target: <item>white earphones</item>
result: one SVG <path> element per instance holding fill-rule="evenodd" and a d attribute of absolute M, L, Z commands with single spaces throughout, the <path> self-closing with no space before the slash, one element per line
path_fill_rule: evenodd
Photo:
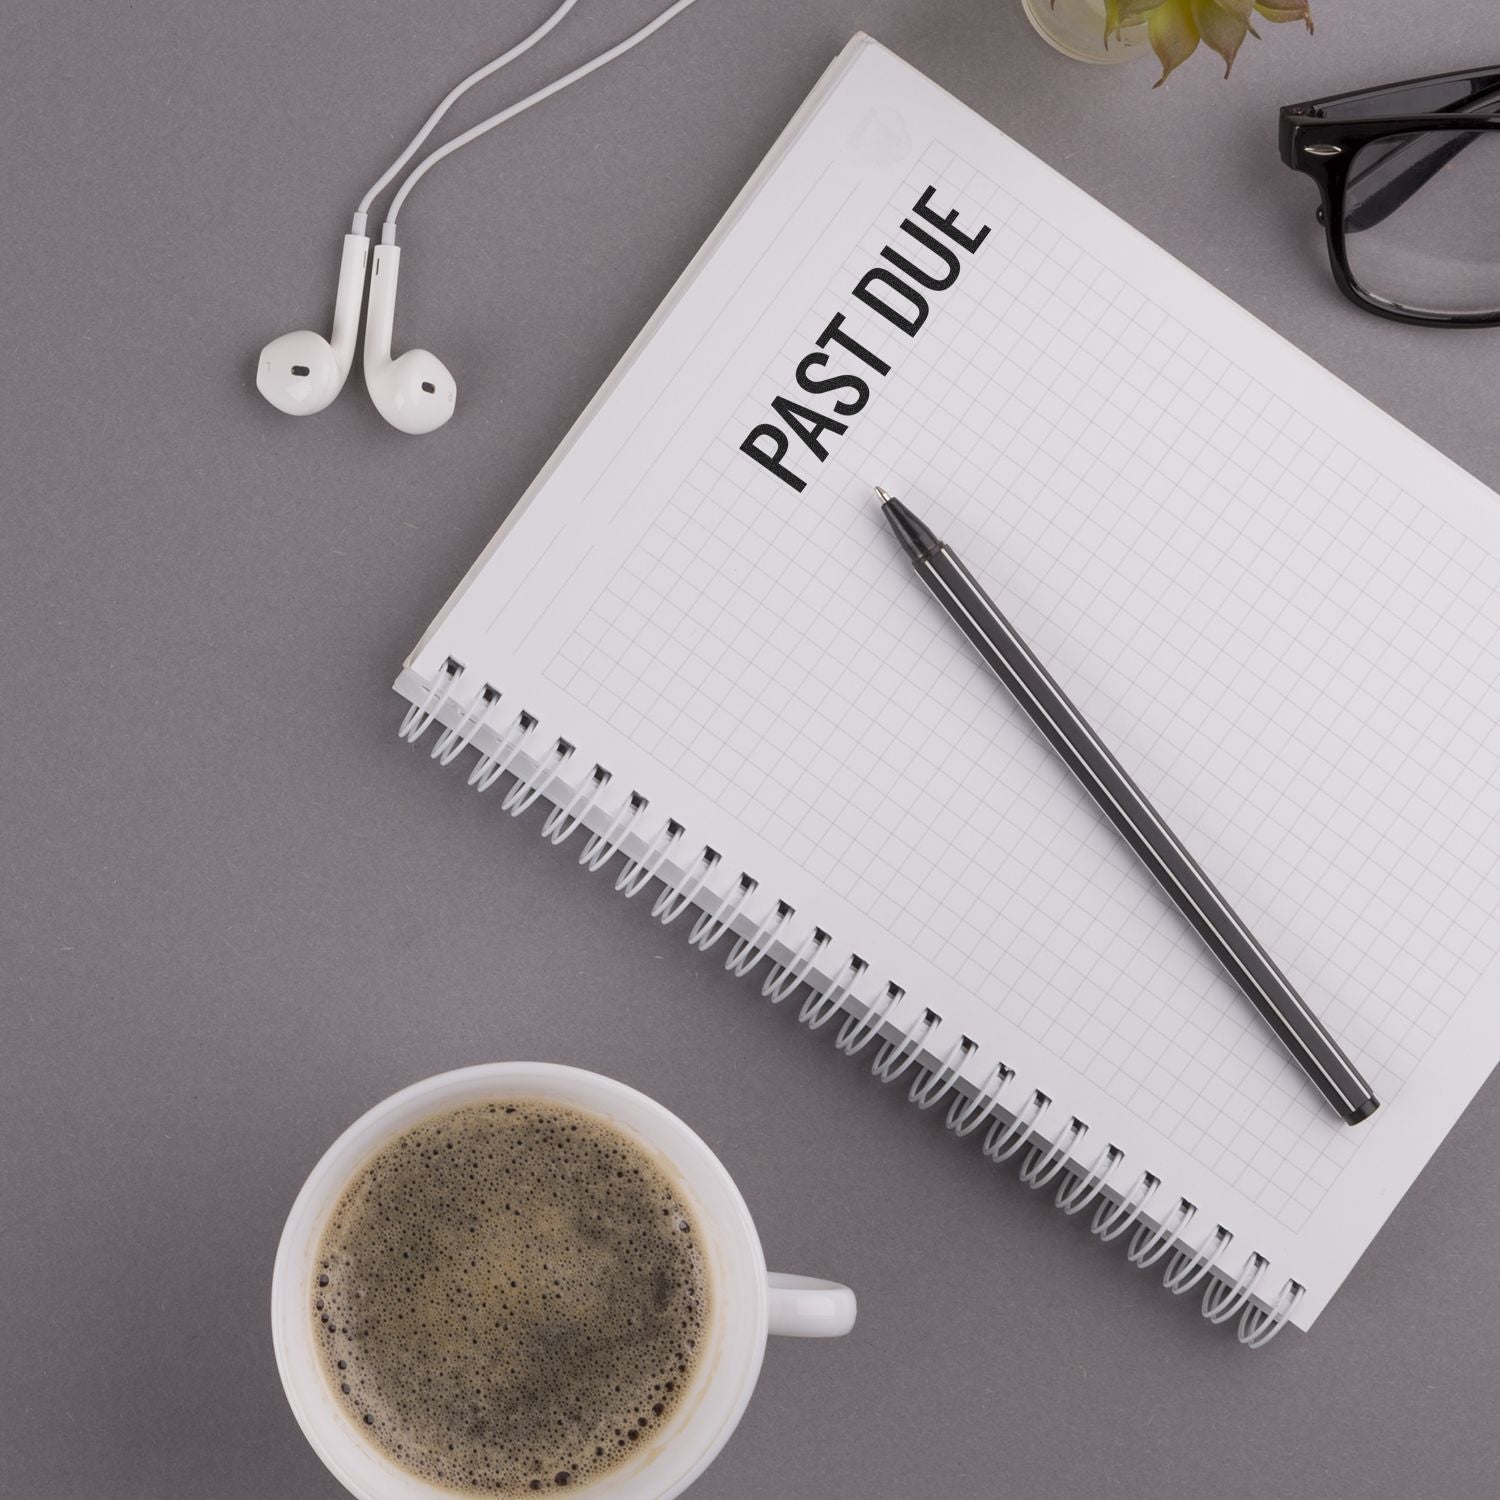
<path fill-rule="evenodd" d="M 307 329 L 288 333 L 271 341 L 261 350 L 255 382 L 262 395 L 276 408 L 291 415 L 308 415 L 322 410 L 332 402 L 342 388 L 353 361 L 360 309 L 364 293 L 366 264 L 370 243 L 367 235 L 351 233 L 345 236 L 336 297 L 331 340 Z"/>
<path fill-rule="evenodd" d="M 393 359 L 391 353 L 395 301 L 401 249 L 393 243 L 376 247 L 371 273 L 363 358 L 365 385 L 379 413 L 396 429 L 414 435 L 429 433 L 446 423 L 456 406 L 456 384 L 450 372 L 435 355 L 424 349 L 412 349 Z"/>
<path fill-rule="evenodd" d="M 412 171 L 391 202 L 373 258 L 365 228 L 371 203 L 408 161 L 450 107 L 465 91 L 535 45 L 573 9 L 578 0 L 565 0 L 525 39 L 469 76 L 448 93 L 400 155 L 362 198 L 344 242 L 331 339 L 305 329 L 283 335 L 263 347 L 257 368 L 256 387 L 279 411 L 302 416 L 323 410 L 341 390 L 351 366 L 368 262 L 370 294 L 366 316 L 363 362 L 365 383 L 378 412 L 396 429 L 411 434 L 430 433 L 448 421 L 456 406 L 457 385 L 448 369 L 429 350 L 415 349 L 393 358 L 391 352 L 400 251 L 395 239 L 396 217 L 408 193 L 432 166 L 468 143 L 627 52 L 696 1 L 676 0 L 644 27 L 600 55 L 430 152 Z"/>

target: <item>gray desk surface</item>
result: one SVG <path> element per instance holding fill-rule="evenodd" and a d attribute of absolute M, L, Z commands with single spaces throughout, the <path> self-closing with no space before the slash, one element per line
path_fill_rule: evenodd
<path fill-rule="evenodd" d="M 1500 1085 L 1485 1089 L 1316 1329 L 1252 1356 L 1017 1182 L 705 959 L 515 822 L 394 738 L 393 669 L 842 42 L 864 27 L 1055 164 L 1490 483 L 1500 485 L 1499 336 L 1411 332 L 1355 313 L 1330 289 L 1309 188 L 1276 160 L 1274 107 L 1291 98 L 1492 60 L 1485 0 L 1413 7 L 1407 0 L 1319 0 L 1317 38 L 1273 27 L 1225 86 L 1205 58 L 1153 95 L 1151 64 L 1097 72 L 1052 56 L 1012 0 L 707 0 L 643 51 L 434 174 L 409 204 L 399 345 L 427 344 L 457 371 L 462 409 L 441 436 L 408 440 L 379 422 L 357 379 L 322 417 L 292 422 L 254 394 L 253 353 L 274 333 L 326 322 L 345 217 L 436 93 L 546 9 L 542 0 L 353 3 L 3 0 L 7 84 L 0 93 L 0 264 L 4 264 L 0 865 L 0 1493 L 21 1498 L 333 1496 L 340 1492 L 297 1433 L 274 1372 L 266 1309 L 272 1252 L 291 1197 L 326 1142 L 367 1105 L 414 1078 L 477 1060 L 534 1055 L 607 1070 L 659 1097 L 700 1129 L 740 1179 L 776 1266 L 841 1275 L 862 1295 L 860 1328 L 843 1345 L 776 1344 L 743 1427 L 694 1494 L 727 1500 L 770 1495 L 1481 1496 L 1496 1490 Z M 589 4 L 492 99 L 589 55 L 657 0 Z"/>

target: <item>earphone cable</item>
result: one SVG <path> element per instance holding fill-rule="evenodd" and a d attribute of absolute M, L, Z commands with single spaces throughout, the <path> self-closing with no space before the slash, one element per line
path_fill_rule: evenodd
<path fill-rule="evenodd" d="M 382 232 L 382 243 L 394 245 L 396 220 L 405 199 L 420 179 L 437 163 L 487 132 L 555 94 L 632 49 L 693 4 L 696 0 L 676 0 L 652 20 L 624 40 L 546 86 L 458 135 L 424 157 L 406 178 L 388 208 Z M 443 104 L 442 109 L 464 88 L 501 63 L 499 61 L 471 77 Z M 361 206 L 363 210 L 374 195 L 389 179 L 389 173 L 374 188 Z M 440 108 L 413 145 L 417 144 L 441 113 Z M 547 23 L 548 27 L 565 13 L 566 6 Z"/>
<path fill-rule="evenodd" d="M 433 111 L 406 147 L 361 199 L 354 216 L 352 233 L 364 234 L 368 212 L 373 201 L 402 169 L 455 102 L 469 89 L 523 54 L 546 36 L 577 5 L 577 0 L 564 0 L 539 27 L 510 49 L 472 73 L 453 88 Z"/>

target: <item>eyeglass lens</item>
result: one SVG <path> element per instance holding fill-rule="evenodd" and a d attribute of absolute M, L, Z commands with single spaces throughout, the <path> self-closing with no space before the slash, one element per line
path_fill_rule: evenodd
<path fill-rule="evenodd" d="M 1346 254 L 1351 274 L 1368 296 L 1403 310 L 1432 314 L 1493 314 L 1500 310 L 1500 131 L 1420 131 L 1380 138 L 1361 147 L 1351 162 L 1344 209 Z"/>

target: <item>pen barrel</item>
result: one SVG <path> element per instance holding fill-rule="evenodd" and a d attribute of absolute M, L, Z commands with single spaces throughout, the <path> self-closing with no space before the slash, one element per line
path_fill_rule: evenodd
<path fill-rule="evenodd" d="M 1045 738 L 1130 846 L 1290 1053 L 1345 1121 L 1351 1124 L 1367 1119 L 1378 1106 L 1373 1091 L 1291 984 L 1029 647 L 954 553 L 944 545 L 916 562 L 919 574 Z"/>

